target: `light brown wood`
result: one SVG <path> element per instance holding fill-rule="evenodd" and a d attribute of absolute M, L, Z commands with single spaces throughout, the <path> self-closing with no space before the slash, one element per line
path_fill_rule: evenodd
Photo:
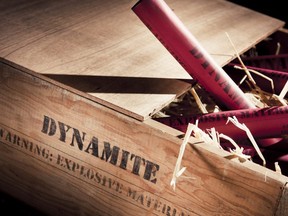
<path fill-rule="evenodd" d="M 287 215 L 288 213 L 287 202 L 288 197 L 287 184 L 283 187 L 283 191 L 279 199 L 279 206 L 277 210 L 275 215 L 278 216 Z"/>
<path fill-rule="evenodd" d="M 127 115 L 142 121 L 150 117 L 173 101 L 174 99 L 188 91 L 191 87 L 191 84 L 178 80 L 161 78 L 127 77 L 100 76 L 58 75 L 49 75 L 47 76 L 62 83 L 87 93 L 95 97 L 96 100 L 101 101 L 102 104 L 107 106 Z"/>
<path fill-rule="evenodd" d="M 105 83 L 105 90 L 109 89 L 111 93 L 103 92 L 88 92 L 118 111 L 142 120 L 147 119 L 151 115 L 185 92 L 189 86 L 185 83 L 174 80 L 175 79 L 192 79 L 186 72 L 157 40 L 130 9 L 137 1 L 127 0 L 111 0 L 107 1 L 97 0 L 92 0 L 75 1 L 71 0 L 49 1 L 5 0 L 0 2 L 0 56 L 39 73 L 50 74 L 91 75 L 93 80 L 99 76 L 123 78 L 149 78 L 173 79 L 167 82 L 161 84 L 146 82 L 144 91 L 135 93 L 135 86 L 132 79 L 129 81 L 131 85 L 125 85 L 126 93 L 115 92 L 114 85 L 110 86 L 110 83 Z M 235 53 L 226 37 L 225 32 L 229 34 L 239 53 L 242 53 L 284 25 L 284 22 L 222 0 L 185 0 L 179 1 L 167 0 L 168 4 L 209 53 L 213 56 L 219 65 L 223 66 L 235 57 Z M 124 83 L 120 82 L 117 88 L 122 87 Z"/>
<path fill-rule="evenodd" d="M 283 191 L 288 179 L 285 177 L 252 162 L 241 163 L 229 159 L 229 153 L 204 144 L 194 144 L 192 137 L 185 152 L 182 165 L 188 168 L 183 175 L 190 178 L 179 178 L 175 192 L 170 185 L 172 175 L 182 140 L 174 135 L 180 132 L 156 122 L 151 119 L 141 122 L 99 104 L 89 95 L 2 59 L 0 66 L 0 164 L 1 168 L 0 179 L 0 189 L 53 216 L 60 215 L 174 215 L 273 215 L 277 212 L 279 203 L 283 206 L 287 206 L 287 195 Z"/>

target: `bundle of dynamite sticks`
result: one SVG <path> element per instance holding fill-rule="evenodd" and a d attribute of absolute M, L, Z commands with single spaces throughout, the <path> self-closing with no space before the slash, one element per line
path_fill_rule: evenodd
<path fill-rule="evenodd" d="M 189 126 L 197 127 L 203 136 L 209 135 L 212 140 L 216 133 L 220 148 L 230 151 L 243 159 L 251 158 L 255 162 L 277 171 L 281 170 L 282 174 L 288 175 L 288 110 L 286 94 L 288 90 L 288 70 L 277 71 L 272 68 L 266 69 L 246 65 L 238 53 L 228 35 L 226 35 L 235 51 L 237 59 L 223 68 L 218 65 L 165 2 L 161 0 L 141 0 L 131 9 L 191 76 L 193 80 L 193 84 L 190 90 L 154 116 L 156 120 L 186 133 Z M 285 55 L 281 57 L 288 62 Z M 246 62 L 250 56 L 245 56 Z"/>

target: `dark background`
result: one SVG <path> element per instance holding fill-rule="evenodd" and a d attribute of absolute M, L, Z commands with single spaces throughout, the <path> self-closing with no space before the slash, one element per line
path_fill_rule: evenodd
<path fill-rule="evenodd" d="M 251 9 L 270 16 L 273 17 L 277 18 L 287 23 L 283 26 L 286 28 L 288 27 L 288 16 L 287 11 L 285 15 L 285 9 L 284 11 L 282 10 L 286 8 L 284 5 L 285 1 L 265 0 L 229 0 L 229 1 L 237 4 Z M 14 198 L 8 195 L 9 194 L 0 193 L 0 211 L 2 216 L 10 215 L 33 216 L 43 216 L 44 214 L 33 208 Z"/>
<path fill-rule="evenodd" d="M 287 28 L 288 28 L 288 14 L 286 8 L 285 4 L 284 6 L 285 1 L 275 0 L 229 0 L 227 1 L 235 3 L 237 4 L 251 9 L 270 16 L 273 17 L 277 18 L 285 22 L 286 23 L 284 27 Z"/>

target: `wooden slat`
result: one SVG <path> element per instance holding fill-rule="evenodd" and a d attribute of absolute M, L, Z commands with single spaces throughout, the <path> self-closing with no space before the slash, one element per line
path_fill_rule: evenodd
<path fill-rule="evenodd" d="M 175 79 L 192 79 L 176 61 L 141 22 L 130 9 L 137 1 L 127 0 L 111 0 L 107 1 L 97 0 L 85 0 L 81 1 L 69 0 L 50 1 L 40 0 L 5 0 L 0 2 L 0 56 L 39 73 L 48 74 L 65 74 L 120 77 L 136 77 L 173 79 L 168 83 L 164 83 L 156 85 L 147 83 L 145 91 L 135 94 L 134 85 L 125 85 L 128 94 L 113 93 L 113 85 L 106 83 L 106 89 L 110 89 L 111 93 L 89 92 L 94 96 L 99 98 L 118 111 L 142 120 L 147 118 L 187 90 L 188 84 L 174 80 Z M 281 21 L 222 0 L 185 0 L 181 1 L 167 0 L 168 4 L 200 42 L 222 67 L 236 56 L 226 37 L 225 32 L 229 34 L 240 54 L 265 38 L 285 24 Z M 155 91 L 158 86 L 159 90 Z"/>
<path fill-rule="evenodd" d="M 184 173 L 187 178 L 179 178 L 175 192 L 170 184 L 182 140 L 174 135 L 179 132 L 150 119 L 141 122 L 96 103 L 91 96 L 33 72 L 5 61 L 0 63 L 0 168 L 0 189 L 53 216 L 76 215 L 212 215 L 258 215 L 269 216 L 279 212 L 284 212 L 287 201 L 286 185 L 288 178 L 266 168 L 249 161 L 241 163 L 237 160 L 229 160 L 229 153 L 211 145 L 203 144 L 191 137 L 186 149 L 181 166 L 187 167 Z"/>
<path fill-rule="evenodd" d="M 288 200 L 287 201 L 288 198 L 287 183 L 284 187 L 283 185 L 283 191 L 279 200 L 279 206 L 277 210 L 275 215 L 277 216 L 281 216 L 286 215 L 288 214 L 288 208 L 287 206 Z"/>
<path fill-rule="evenodd" d="M 202 45 L 212 56 L 220 66 L 224 66 L 232 60 L 236 58 L 236 54 L 229 41 L 226 35 L 227 32 L 237 50 L 240 54 L 246 51 L 275 32 L 284 26 L 285 22 L 277 19 L 241 6 L 232 3 L 227 1 L 217 0 L 216 1 L 210 0 L 195 0 L 190 3 L 186 9 L 184 4 L 178 5 L 176 0 L 172 5 L 175 4 L 175 12 L 193 34 L 200 41 Z M 188 5 L 189 0 L 187 0 Z"/>

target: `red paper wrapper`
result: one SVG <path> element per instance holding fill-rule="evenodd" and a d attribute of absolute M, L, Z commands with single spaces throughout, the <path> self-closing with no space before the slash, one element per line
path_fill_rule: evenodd
<path fill-rule="evenodd" d="M 238 128 L 231 123 L 227 123 L 227 118 L 235 116 L 240 123 L 244 123 L 248 127 L 254 138 L 271 138 L 280 137 L 288 134 L 288 106 L 273 106 L 275 107 L 263 108 L 258 108 L 227 111 L 189 116 L 181 117 L 172 117 L 156 118 L 156 120 L 179 130 L 186 132 L 188 123 L 192 123 L 195 124 L 198 119 L 198 127 L 204 131 L 213 127 L 215 128 L 217 132 L 222 133 L 234 139 L 243 139 L 243 137 L 247 137 L 246 132 Z M 269 146 L 269 142 L 265 144 Z"/>
<path fill-rule="evenodd" d="M 245 96 L 243 92 L 227 74 L 215 61 L 188 30 L 177 16 L 163 0 L 139 0 L 132 9 L 134 12 L 155 36 L 166 48 L 182 66 L 210 95 L 220 107 L 224 107 L 230 109 L 238 109 L 255 108 L 254 104 L 249 101 Z"/>

